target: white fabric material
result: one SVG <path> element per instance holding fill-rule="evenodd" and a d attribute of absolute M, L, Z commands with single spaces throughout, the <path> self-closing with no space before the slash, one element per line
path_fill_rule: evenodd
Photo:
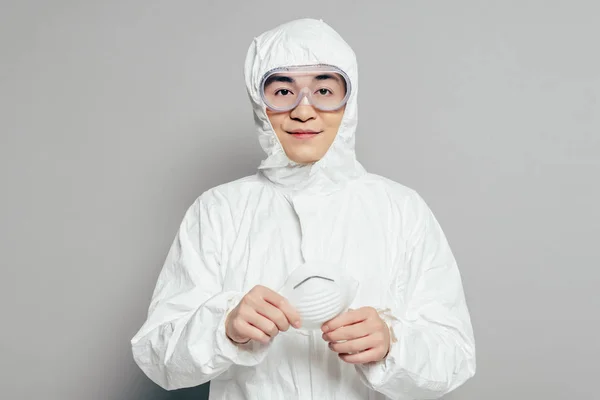
<path fill-rule="evenodd" d="M 256 175 L 218 186 L 202 194 L 187 211 L 158 279 L 145 323 L 132 340 L 133 358 L 149 378 L 167 390 L 188 387 L 211 381 L 211 399 L 435 399 L 461 385 L 475 373 L 475 347 L 470 319 L 456 262 L 439 224 L 422 198 L 413 190 L 382 177 L 365 172 L 354 154 L 354 138 L 357 121 L 357 67 L 354 53 L 341 37 L 322 21 L 304 19 L 287 23 L 256 38 L 249 49 L 246 65 L 246 81 L 253 104 L 260 142 L 267 155 Z M 251 288 L 258 284 L 277 290 L 283 287 L 293 268 L 306 262 L 332 264 L 361 283 L 350 308 L 369 306 L 390 312 L 389 324 L 395 340 L 386 359 L 367 365 L 344 364 L 330 349 L 317 330 L 304 334 L 292 328 L 279 334 L 268 346 L 252 342 L 237 346 L 225 337 L 225 316 Z M 349 74 L 353 88 L 337 138 L 323 159 L 312 165 L 295 165 L 286 157 L 268 121 L 259 93 L 260 80 L 266 71 L 280 66 L 331 63 Z"/>

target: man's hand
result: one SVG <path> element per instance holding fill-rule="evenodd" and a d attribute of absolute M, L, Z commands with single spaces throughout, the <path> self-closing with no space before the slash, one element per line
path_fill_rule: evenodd
<path fill-rule="evenodd" d="M 287 331 L 291 325 L 298 329 L 301 323 L 299 314 L 289 303 L 285 298 L 270 289 L 263 286 L 257 285 L 250 290 L 241 300 L 239 304 L 230 312 L 226 319 L 226 333 L 229 339 L 236 343 L 241 344 L 246 343 L 251 340 L 255 340 L 263 343 L 267 343 L 281 331 Z"/>
<path fill-rule="evenodd" d="M 347 363 L 356 364 L 361 364 L 380 361 L 387 356 L 391 345 L 390 338 L 390 332 L 387 325 L 381 318 L 376 310 L 371 307 L 364 307 L 359 309 L 346 312 L 327 322 L 322 327 L 323 335 L 323 339 L 329 342 L 330 349 L 338 353 L 340 358 Z M 345 342 L 338 343 L 340 340 Z"/>

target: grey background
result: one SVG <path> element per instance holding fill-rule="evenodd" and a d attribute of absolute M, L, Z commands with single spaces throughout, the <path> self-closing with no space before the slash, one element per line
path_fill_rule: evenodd
<path fill-rule="evenodd" d="M 262 157 L 253 129 L 252 114 L 243 81 L 243 61 L 252 37 L 287 20 L 302 17 L 322 18 L 340 32 L 357 52 L 360 72 L 360 121 L 357 139 L 357 155 L 369 171 L 387 176 L 419 191 L 432 207 L 445 230 L 460 265 L 475 328 L 478 350 L 478 372 L 475 378 L 446 399 L 478 400 L 533 399 L 597 399 L 600 315 L 598 240 L 600 236 L 600 51 L 600 6 L 594 1 L 413 2 L 371 1 L 354 5 L 346 1 L 120 1 L 97 2 L 12 0 L 0 2 L 0 250 L 2 273 L 0 284 L 0 399 L 179 399 L 201 399 L 207 387 L 167 393 L 147 380 L 132 362 L 129 341 L 143 322 L 157 275 L 185 210 L 198 195 L 212 186 L 253 173 Z"/>

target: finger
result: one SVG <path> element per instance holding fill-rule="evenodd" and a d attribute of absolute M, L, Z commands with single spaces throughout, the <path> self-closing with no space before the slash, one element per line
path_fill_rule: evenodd
<path fill-rule="evenodd" d="M 360 322 L 364 321 L 367 317 L 367 313 L 362 309 L 354 310 L 348 311 L 342 314 L 323 324 L 322 329 L 324 333 L 335 330 L 343 326 L 351 325 Z"/>
<path fill-rule="evenodd" d="M 245 335 L 251 340 L 253 340 L 266 344 L 271 340 L 271 338 L 259 329 L 249 324 L 248 327 L 248 333 Z"/>
<path fill-rule="evenodd" d="M 262 293 L 263 299 L 267 302 L 281 310 L 290 324 L 299 329 L 301 323 L 301 319 L 299 314 L 291 304 L 284 297 L 273 291 L 265 287 Z"/>
<path fill-rule="evenodd" d="M 274 323 L 275 323 L 279 331 L 288 331 L 290 324 L 283 312 L 278 308 L 265 301 L 257 307 L 256 311 Z"/>
<path fill-rule="evenodd" d="M 247 317 L 247 322 L 258 329 L 271 338 L 275 337 L 279 332 L 279 330 L 275 324 L 275 323 L 260 314 L 255 312 Z"/>
<path fill-rule="evenodd" d="M 237 336 L 250 339 L 244 342 L 237 341 L 233 338 L 230 339 L 239 344 L 245 344 L 250 340 L 254 340 L 263 343 L 267 343 L 270 341 L 270 337 L 263 332 L 246 321 L 239 320 L 234 323 Z"/>
<path fill-rule="evenodd" d="M 354 354 L 339 354 L 339 358 L 345 362 L 351 364 L 363 364 L 371 362 L 376 362 L 382 359 L 381 350 L 377 349 L 372 349 L 364 351 Z"/>
<path fill-rule="evenodd" d="M 364 337 L 339 343 L 331 342 L 329 345 L 330 349 L 338 353 L 343 354 L 356 353 L 364 351 L 373 348 L 379 343 L 370 336 Z"/>
<path fill-rule="evenodd" d="M 323 334 L 322 337 L 325 341 L 334 342 L 344 340 L 350 340 L 364 337 L 372 333 L 369 325 L 362 321 L 363 322 L 356 323 L 352 325 L 343 326 L 336 329 Z"/>

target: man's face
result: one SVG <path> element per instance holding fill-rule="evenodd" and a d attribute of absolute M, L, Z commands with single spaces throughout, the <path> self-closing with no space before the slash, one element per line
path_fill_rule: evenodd
<path fill-rule="evenodd" d="M 313 107 L 305 97 L 296 107 L 289 111 L 282 112 L 270 110 L 267 106 L 267 115 L 276 134 L 288 158 L 295 162 L 302 164 L 308 164 L 318 161 L 326 154 L 337 134 L 344 114 L 345 106 L 334 111 L 323 111 Z M 332 96 L 327 92 L 328 88 L 335 90 L 341 86 L 337 77 L 328 78 L 318 73 L 302 76 L 279 76 L 271 82 L 265 83 L 265 91 L 280 96 L 288 96 L 294 88 L 305 87 L 312 87 L 314 92 L 313 96 Z"/>

